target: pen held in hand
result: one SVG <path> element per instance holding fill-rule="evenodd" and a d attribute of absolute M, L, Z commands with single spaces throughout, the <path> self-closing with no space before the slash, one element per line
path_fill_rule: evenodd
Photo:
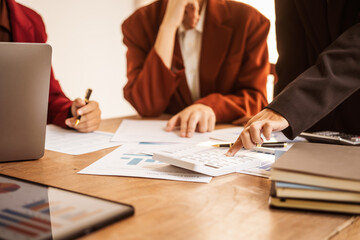
<path fill-rule="evenodd" d="M 282 148 L 287 146 L 287 143 L 285 142 L 267 142 L 260 144 L 256 144 L 256 147 L 261 147 L 276 148 Z"/>
<path fill-rule="evenodd" d="M 85 100 L 85 104 L 88 104 L 89 102 L 90 97 L 92 92 L 92 89 L 88 88 L 86 92 Z M 75 127 L 79 124 L 81 117 L 81 115 L 78 115 L 75 123 Z"/>
<path fill-rule="evenodd" d="M 256 147 L 266 147 L 273 148 L 286 147 L 287 145 L 287 143 L 285 142 L 266 142 L 268 143 L 256 144 Z M 233 143 L 222 143 L 224 144 L 219 144 L 211 145 L 214 147 L 229 147 L 229 148 L 235 144 Z"/>
<path fill-rule="evenodd" d="M 214 147 L 230 147 L 234 145 L 234 143 L 223 143 L 221 144 L 217 144 L 211 145 Z"/>

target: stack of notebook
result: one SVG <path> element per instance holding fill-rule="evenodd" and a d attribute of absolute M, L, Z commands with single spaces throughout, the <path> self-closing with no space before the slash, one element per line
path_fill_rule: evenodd
<path fill-rule="evenodd" d="M 270 200 L 270 205 L 274 207 L 313 210 L 320 211 L 339 212 L 353 214 L 360 214 L 360 147 L 346 146 L 326 144 L 306 143 L 295 143 L 293 147 L 279 158 L 274 164 L 271 171 L 272 186 Z"/>

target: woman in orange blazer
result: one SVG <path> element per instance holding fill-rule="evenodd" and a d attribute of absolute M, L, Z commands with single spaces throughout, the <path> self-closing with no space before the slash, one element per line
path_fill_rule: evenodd
<path fill-rule="evenodd" d="M 251 116 L 257 113 L 267 104 L 266 95 L 266 82 L 269 69 L 266 39 L 269 29 L 269 21 L 255 9 L 245 4 L 237 2 L 224 0 L 161 0 L 137 10 L 122 25 L 125 44 L 128 48 L 127 57 L 127 70 L 128 82 L 124 88 L 124 96 L 142 116 L 148 117 L 155 116 L 165 113 L 176 114 L 168 123 L 167 130 L 171 131 L 176 126 L 180 125 L 180 133 L 182 137 L 191 137 L 194 131 L 204 132 L 213 130 L 216 122 L 231 122 L 239 118 Z M 198 76 L 198 98 L 194 97 L 188 83 L 188 74 L 185 67 L 187 59 L 184 53 L 184 46 L 179 43 L 180 28 L 185 32 L 199 26 L 199 22 L 203 24 L 201 30 L 197 72 Z"/>

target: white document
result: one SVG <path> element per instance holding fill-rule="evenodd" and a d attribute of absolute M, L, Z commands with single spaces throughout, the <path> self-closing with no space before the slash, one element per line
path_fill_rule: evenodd
<path fill-rule="evenodd" d="M 209 137 L 212 139 L 228 142 L 235 142 L 243 130 L 245 128 L 241 127 L 230 127 L 232 128 L 227 128 L 216 130 L 215 130 L 209 134 Z"/>
<path fill-rule="evenodd" d="M 168 147 L 167 145 L 158 146 L 147 144 L 128 143 L 123 145 L 104 157 L 100 159 L 84 169 L 78 172 L 79 174 L 107 175 L 150 178 L 173 180 L 182 181 L 196 182 L 209 183 L 212 177 L 190 171 L 157 161 L 153 160 L 151 155 L 143 153 L 156 149 L 160 150 L 161 148 Z"/>
<path fill-rule="evenodd" d="M 214 139 L 227 142 L 235 142 L 243 130 L 245 128 L 241 127 L 230 127 L 232 128 L 228 128 L 216 130 L 211 133 L 209 133 L 209 138 Z M 288 139 L 282 132 L 273 132 L 272 131 L 270 140 L 266 140 L 263 136 L 264 142 L 292 142 L 305 141 L 305 139 L 301 137 L 297 137 L 293 140 Z"/>
<path fill-rule="evenodd" d="M 261 160 L 261 162 L 260 166 L 253 168 L 245 170 L 237 171 L 240 173 L 242 173 L 250 175 L 258 176 L 266 178 L 270 178 L 270 172 L 272 164 L 275 162 L 275 155 L 271 154 L 256 152 L 257 151 L 252 151 L 247 154 L 247 155 L 257 158 Z"/>
<path fill-rule="evenodd" d="M 167 121 L 159 120 L 123 120 L 111 141 L 128 142 L 157 142 L 194 143 L 198 143 L 209 140 L 208 133 L 197 133 L 195 132 L 192 138 L 188 138 L 180 137 L 180 131 L 176 130 L 171 132 L 166 132 L 165 129 Z"/>
<path fill-rule="evenodd" d="M 97 131 L 90 133 L 80 133 L 73 130 L 66 129 L 53 125 L 47 125 L 46 134 L 45 149 L 58 152 L 74 155 L 79 155 L 103 149 L 121 145 L 121 143 L 111 142 L 111 138 L 113 137 L 113 134 L 104 132 Z"/>

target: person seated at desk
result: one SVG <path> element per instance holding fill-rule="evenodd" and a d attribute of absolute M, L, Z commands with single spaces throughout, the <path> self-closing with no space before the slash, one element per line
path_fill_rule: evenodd
<path fill-rule="evenodd" d="M 314 131 L 334 131 L 355 134 L 360 134 L 360 109 L 359 105 L 360 101 L 360 1 L 356 0 L 307 1 L 283 0 L 276 0 L 277 38 L 279 57 L 277 64 L 278 82 L 275 89 L 278 94 L 272 103 L 249 121 L 233 147 L 229 150 L 228 155 L 233 155 L 243 147 L 250 149 L 257 143 L 262 143 L 261 132 L 268 140 L 272 131 L 282 131 L 291 140 L 305 130 Z"/>
<path fill-rule="evenodd" d="M 59 82 L 55 79 L 53 71 L 51 70 L 49 95 L 48 116 L 48 123 L 52 123 L 60 126 L 73 128 L 81 132 L 90 132 L 95 130 L 99 127 L 101 111 L 97 102 L 91 101 L 86 106 L 84 99 L 78 98 L 72 101 L 67 98 L 60 87 Z M 46 43 L 47 37 L 44 24 L 40 15 L 34 11 L 12 0 L 0 0 L 0 42 L 19 42 L 42 43 Z M 80 123 L 76 127 L 75 125 L 76 119 L 78 115 L 82 115 Z"/>
<path fill-rule="evenodd" d="M 228 123 L 241 117 L 253 116 L 267 104 L 266 93 L 266 84 L 269 68 L 267 46 L 266 41 L 269 29 L 269 21 L 255 9 L 245 4 L 233 1 L 221 0 L 161 0 L 136 10 L 122 25 L 125 44 L 128 48 L 127 55 L 127 72 L 128 82 L 124 88 L 124 96 L 138 112 L 141 116 L 148 117 L 158 116 L 163 113 L 176 114 L 168 121 L 167 130 L 172 131 L 176 126 L 180 126 L 180 136 L 185 137 L 192 137 L 195 130 L 200 132 L 213 131 L 216 122 Z"/>

